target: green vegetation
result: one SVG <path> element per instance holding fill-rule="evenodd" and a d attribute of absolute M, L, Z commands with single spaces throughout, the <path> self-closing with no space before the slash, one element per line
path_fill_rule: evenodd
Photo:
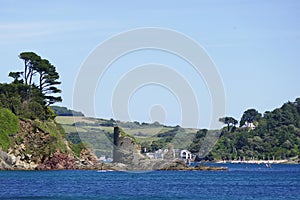
<path fill-rule="evenodd" d="M 20 133 L 21 136 L 26 139 L 22 142 L 25 144 L 26 150 L 29 154 L 33 154 L 34 157 L 38 157 L 39 155 L 43 155 L 43 157 L 47 157 L 54 154 L 54 153 L 58 151 L 62 153 L 66 153 L 68 152 L 68 148 L 64 138 L 65 136 L 63 128 L 58 124 L 53 121 L 42 121 L 36 120 L 32 122 L 33 133 L 27 132 Z M 34 141 L 32 141 L 32 137 L 34 137 Z"/>
<path fill-rule="evenodd" d="M 18 118 L 9 110 L 5 108 L 0 108 L 0 148 L 1 146 L 2 150 L 7 151 L 11 144 L 12 143 L 9 137 L 13 135 L 18 132 L 19 128 Z"/>
<path fill-rule="evenodd" d="M 84 116 L 84 114 L 80 112 L 72 110 L 69 109 L 65 107 L 55 106 L 51 106 L 51 108 L 57 116 Z"/>
<path fill-rule="evenodd" d="M 10 72 L 9 76 L 13 78 L 13 82 L 8 84 L 9 83 L 4 83 L 0 84 L 0 108 L 6 108 L 12 111 L 15 115 L 23 118 L 34 119 L 39 119 L 43 120 L 52 119 L 55 117 L 53 112 L 48 106 L 56 102 L 62 101 L 61 97 L 56 95 L 62 91 L 55 86 L 60 84 L 59 80 L 59 75 L 57 72 L 55 67 L 47 60 L 42 58 L 36 54 L 32 52 L 24 52 L 19 55 L 19 58 L 23 60 L 24 64 L 24 70 L 17 72 Z"/>
<path fill-rule="evenodd" d="M 138 145 L 139 143 L 144 151 L 145 147 L 147 152 L 158 150 L 160 148 L 167 148 L 170 142 L 174 143 L 174 148 L 187 148 L 196 133 L 196 129 L 184 129 L 179 126 L 172 127 L 170 126 L 164 126 L 156 122 L 152 123 L 126 122 L 122 122 L 111 119 L 108 120 L 102 119 L 79 117 L 74 117 L 58 116 L 55 120 L 59 123 L 61 123 L 66 132 L 67 138 L 75 144 L 83 143 L 81 144 L 92 146 L 95 152 L 98 156 L 105 155 L 111 157 L 113 136 L 113 127 L 117 125 L 120 127 L 120 136 L 123 137 L 127 136 L 133 139 Z"/>
<path fill-rule="evenodd" d="M 241 119 L 240 126 L 239 128 L 234 128 L 235 124 L 230 124 L 225 128 L 222 129 L 221 137 L 211 152 L 204 159 L 213 160 L 211 159 L 222 160 L 252 159 L 277 159 L 285 159 L 300 156 L 300 97 L 294 102 L 285 103 L 281 108 L 278 108 L 270 112 L 266 111 L 263 116 L 254 109 L 250 109 L 245 111 Z M 195 139 L 188 149 L 195 153 L 199 152 L 202 143 L 205 136 L 206 130 L 200 130 L 196 135 Z"/>
<path fill-rule="evenodd" d="M 61 97 L 56 95 L 61 92 L 56 86 L 60 84 L 59 80 L 59 75 L 55 68 L 48 60 L 44 59 L 32 52 L 24 52 L 19 55 L 19 57 L 24 63 L 23 71 L 15 72 L 10 72 L 9 75 L 14 80 L 10 83 L 0 83 L 0 148 L 6 152 L 11 147 L 14 152 L 14 148 L 19 148 L 17 152 L 23 151 L 26 153 L 30 154 L 37 159 L 50 155 L 57 151 L 64 153 L 68 152 L 68 147 L 64 140 L 66 136 L 62 126 L 58 124 L 53 120 L 56 116 L 54 112 L 50 107 L 51 104 L 62 101 Z M 25 145 L 20 150 L 19 145 Z"/>
<path fill-rule="evenodd" d="M 56 120 L 61 123 L 66 131 L 67 138 L 75 144 L 83 145 L 91 145 L 95 150 L 98 156 L 103 155 L 110 156 L 112 147 L 113 126 L 117 125 L 122 128 L 121 136 L 130 135 L 135 141 L 141 145 L 143 152 L 153 152 L 159 149 L 168 148 L 171 143 L 174 148 L 181 149 L 187 149 L 196 154 L 200 151 L 207 151 L 210 145 L 215 144 L 212 150 L 203 158 L 198 158 L 207 160 L 236 159 L 274 159 L 281 159 L 295 157 L 300 155 L 300 97 L 294 102 L 289 102 L 271 112 L 265 112 L 264 116 L 254 109 L 248 109 L 243 113 L 239 128 L 237 125 L 239 121 L 231 117 L 223 117 L 219 120 L 226 125 L 222 130 L 193 129 L 186 129 L 179 126 L 172 127 L 163 125 L 156 123 L 122 122 L 113 120 L 97 119 L 81 117 L 57 117 Z"/>
<path fill-rule="evenodd" d="M 254 109 L 249 109 L 244 112 L 240 120 L 239 127 L 237 120 L 229 116 L 224 116 L 218 119 L 226 125 L 222 130 L 186 129 L 179 127 L 164 126 L 158 123 L 121 122 L 113 119 L 99 119 L 87 118 L 81 113 L 62 107 L 50 105 L 63 100 L 58 94 L 62 91 L 56 87 L 60 84 L 59 75 L 54 66 L 47 60 L 32 52 L 23 52 L 18 56 L 24 63 L 23 71 L 12 72 L 8 75 L 14 79 L 11 83 L 0 83 L 0 146 L 5 152 L 14 145 L 29 142 L 23 135 L 15 135 L 19 130 L 19 119 L 30 119 L 35 132 L 40 129 L 50 135 L 35 139 L 41 142 L 47 138 L 46 144 L 42 147 L 35 149 L 31 144 L 27 144 L 26 151 L 30 152 L 34 151 L 49 155 L 59 149 L 62 152 L 68 152 L 68 147 L 65 142 L 65 138 L 69 141 L 71 150 L 78 156 L 84 147 L 92 147 L 98 156 L 102 155 L 111 156 L 112 146 L 113 127 L 117 125 L 121 128 L 121 137 L 127 136 L 133 138 L 135 142 L 140 144 L 143 151 L 151 152 L 171 146 L 178 149 L 187 149 L 196 154 L 202 154 L 207 156 L 198 159 L 213 160 L 262 159 L 286 159 L 300 156 L 300 97 L 293 102 L 287 102 L 283 106 L 272 111 L 268 111 L 263 114 Z M 208 146 L 215 144 L 212 150 L 207 155 Z M 52 121 L 56 116 L 56 122 Z"/>
<path fill-rule="evenodd" d="M 230 125 L 233 125 L 235 127 L 238 122 L 237 120 L 232 117 L 223 117 L 219 119 L 219 121 L 225 123 L 223 124 L 227 124 L 227 129 L 229 132 L 230 128 Z"/>
<path fill-rule="evenodd" d="M 84 149 L 86 149 L 86 145 L 85 147 L 84 143 L 81 142 L 77 144 L 70 143 L 70 147 L 74 153 L 77 157 L 80 157 L 81 151 Z"/>
<path fill-rule="evenodd" d="M 240 126 L 242 126 L 246 123 L 253 123 L 257 124 L 260 120 L 262 116 L 257 110 L 253 109 L 249 109 L 244 112 L 240 121 Z"/>

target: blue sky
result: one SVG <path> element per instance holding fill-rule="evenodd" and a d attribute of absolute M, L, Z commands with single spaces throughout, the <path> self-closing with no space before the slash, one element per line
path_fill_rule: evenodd
<path fill-rule="evenodd" d="M 215 64 L 223 81 L 226 94 L 226 115 L 233 116 L 239 120 L 244 110 L 254 107 L 261 112 L 273 109 L 288 101 L 293 101 L 299 96 L 300 52 L 300 2 L 296 0 L 277 1 L 271 0 L 231 0 L 223 1 L 219 0 L 163 1 L 64 1 L 42 1 L 1 0 L 0 5 L 0 49 L 1 53 L 0 76 L 1 83 L 11 81 L 7 76 L 10 71 L 22 70 L 22 62 L 18 58 L 19 53 L 26 51 L 33 51 L 47 59 L 56 66 L 61 75 L 61 85 L 63 101 L 60 105 L 72 108 L 72 96 L 74 84 L 81 66 L 90 53 L 100 44 L 107 39 L 121 32 L 142 27 L 160 27 L 174 30 L 189 36 L 203 47 Z M 188 81 L 194 90 L 198 100 L 200 112 L 200 120 L 199 127 L 208 127 L 212 109 L 210 95 L 202 78 L 197 77 L 189 65 L 175 56 L 164 52 L 147 50 L 129 54 L 111 65 L 99 83 L 95 96 L 96 102 L 95 108 L 97 117 L 109 118 L 113 117 L 111 106 L 112 92 L 121 77 L 133 67 L 147 63 L 162 63 L 172 67 Z M 172 93 L 166 89 L 155 85 L 149 85 L 135 91 L 129 102 L 128 107 L 132 120 L 143 121 L 151 121 L 149 114 L 156 112 L 156 119 L 171 125 L 181 124 L 180 105 Z M 165 119 L 159 118 L 162 114 Z"/>

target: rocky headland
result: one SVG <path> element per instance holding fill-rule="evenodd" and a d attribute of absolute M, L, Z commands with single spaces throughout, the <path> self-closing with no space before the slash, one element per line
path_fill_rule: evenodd
<path fill-rule="evenodd" d="M 141 153 L 141 147 L 135 141 L 135 139 L 121 131 L 118 127 L 114 127 L 114 149 L 113 151 L 114 161 L 115 162 L 103 165 L 104 169 L 120 171 L 140 171 L 163 170 L 189 170 L 187 171 L 196 170 L 226 170 L 228 169 L 223 167 L 201 166 L 195 166 L 197 167 L 188 166 L 184 160 L 174 159 L 150 159 L 142 154 Z"/>
<path fill-rule="evenodd" d="M 0 149 L 0 169 L 5 170 L 48 170 L 71 169 L 92 169 L 97 168 L 99 164 L 96 155 L 88 149 L 82 149 L 79 156 L 71 149 L 70 144 L 64 137 L 63 131 L 59 125 L 53 122 L 47 122 L 47 123 L 36 121 L 21 119 L 19 121 L 19 132 L 10 135 L 10 146 L 7 152 Z"/>
<path fill-rule="evenodd" d="M 136 142 L 134 138 L 124 133 L 117 127 L 114 128 L 114 148 L 113 150 L 114 162 L 110 163 L 100 163 L 96 155 L 89 149 L 83 148 L 78 155 L 72 150 L 71 145 L 65 138 L 60 126 L 55 123 L 46 123 L 29 120 L 19 119 L 19 130 L 17 134 L 12 134 L 10 140 L 12 141 L 10 147 L 7 152 L 0 149 L 0 170 L 74 170 L 78 169 L 87 170 L 102 170 L 125 171 L 139 171 L 162 170 L 226 170 L 226 168 L 218 167 L 211 167 L 203 166 L 191 167 L 186 165 L 185 161 L 181 160 L 167 159 L 150 159 L 142 154 L 140 145 Z"/>

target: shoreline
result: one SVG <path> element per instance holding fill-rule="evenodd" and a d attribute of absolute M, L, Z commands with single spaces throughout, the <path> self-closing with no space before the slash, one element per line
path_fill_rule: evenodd
<path fill-rule="evenodd" d="M 242 161 L 242 160 L 224 161 L 217 161 L 212 163 L 221 163 L 219 164 L 223 163 L 226 164 L 224 163 L 233 164 L 298 164 L 298 162 L 296 161 L 291 161 L 286 159 L 284 160 L 246 160 Z"/>

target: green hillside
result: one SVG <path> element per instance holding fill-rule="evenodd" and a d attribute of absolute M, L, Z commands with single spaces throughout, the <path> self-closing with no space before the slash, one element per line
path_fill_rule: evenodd
<path fill-rule="evenodd" d="M 224 129 L 215 131 L 203 129 L 202 130 L 181 128 L 180 126 L 165 126 L 158 123 L 121 122 L 112 119 L 108 120 L 83 117 L 67 117 L 57 116 L 56 121 L 62 125 L 66 132 L 66 136 L 74 143 L 82 142 L 86 145 L 91 145 L 95 150 L 98 156 L 105 155 L 110 157 L 112 148 L 112 137 L 113 127 L 117 125 L 123 129 L 126 133 L 134 137 L 141 146 L 142 151 L 153 152 L 159 149 L 167 148 L 171 144 L 176 149 L 187 149 L 193 153 L 200 155 L 199 159 L 210 160 L 266 159 L 285 159 L 292 158 L 296 159 L 300 154 L 300 97 L 293 102 L 286 103 L 281 107 L 270 112 L 268 111 L 263 114 L 254 109 L 247 109 L 240 120 L 240 126 L 237 126 L 238 120 L 231 117 L 223 117 L 219 120 L 225 124 Z"/>
<path fill-rule="evenodd" d="M 226 126 L 221 131 L 221 136 L 211 152 L 204 158 L 211 160 L 233 160 L 244 159 L 248 160 L 253 159 L 259 160 L 276 159 L 297 159 L 300 155 L 300 98 L 298 98 L 293 102 L 286 102 L 283 106 L 272 111 L 266 111 L 263 115 L 259 113 L 254 109 L 249 109 L 245 111 L 240 121 L 241 121 L 240 126 L 236 128 L 236 124 L 229 123 L 234 120 L 229 120 Z M 189 149 L 196 154 L 199 150 L 204 137 L 207 130 L 199 130 L 196 138 Z M 244 124 L 253 125 L 252 127 L 248 127 Z M 221 121 L 225 121 L 222 118 Z"/>
<path fill-rule="evenodd" d="M 175 148 L 183 149 L 188 147 L 192 141 L 194 136 L 197 131 L 196 129 L 184 129 L 177 126 L 175 127 L 162 125 L 156 122 L 151 124 L 147 123 L 129 122 L 124 122 L 116 121 L 112 119 L 109 120 L 92 118 L 82 117 L 73 117 L 57 116 L 56 121 L 62 125 L 66 132 L 68 138 L 74 143 L 81 142 L 85 143 L 85 145 L 91 145 L 95 151 L 98 156 L 102 155 L 111 156 L 112 146 L 112 141 L 113 127 L 117 125 L 122 128 L 124 132 L 134 137 L 136 141 L 140 144 L 142 149 L 146 148 L 147 152 L 151 152 L 160 149 L 168 147 L 169 143 L 172 143 Z"/>

